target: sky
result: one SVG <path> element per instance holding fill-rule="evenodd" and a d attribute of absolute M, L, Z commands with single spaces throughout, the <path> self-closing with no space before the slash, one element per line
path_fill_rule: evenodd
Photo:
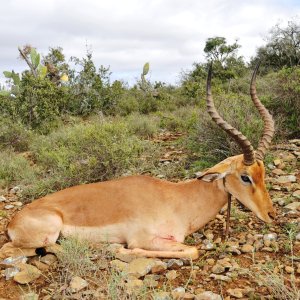
<path fill-rule="evenodd" d="M 74 0 L 70 1 L 60 0 L 1 0 L 0 5 L 1 10 L 0 19 L 0 82 L 4 82 L 3 70 L 23 71 L 27 66 L 19 57 L 17 47 L 29 44 L 37 48 L 38 52 L 47 54 L 49 47 L 62 47 L 68 60 L 72 55 L 80 58 L 85 55 L 87 47 L 93 52 L 94 61 L 97 67 L 103 66 L 110 67 L 112 80 L 122 80 L 132 85 L 139 77 L 145 62 L 150 62 L 150 72 L 147 78 L 153 81 L 159 80 L 168 83 L 175 84 L 179 82 L 181 73 L 191 69 L 194 62 L 204 62 L 205 58 L 203 50 L 207 39 L 216 36 L 224 36 L 230 44 L 238 38 L 238 43 L 242 46 L 239 52 L 247 61 L 254 55 L 257 48 L 265 44 L 265 39 L 270 29 L 278 23 L 285 24 L 290 20 L 296 17 L 300 17 L 300 0 L 194 0 Z"/>

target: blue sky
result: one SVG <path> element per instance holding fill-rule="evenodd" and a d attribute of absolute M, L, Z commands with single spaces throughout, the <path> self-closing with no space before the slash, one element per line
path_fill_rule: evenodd
<path fill-rule="evenodd" d="M 27 66 L 18 57 L 17 47 L 29 43 L 45 55 L 49 47 L 62 46 L 67 58 L 73 55 L 79 57 L 84 56 L 87 44 L 92 49 L 95 63 L 99 67 L 100 65 L 109 66 L 112 73 L 112 79 L 122 79 L 132 84 L 138 77 L 144 63 L 150 61 L 150 74 L 151 80 L 159 80 L 169 83 L 177 83 L 180 77 L 180 72 L 191 68 L 193 62 L 200 62 L 204 60 L 203 49 L 207 38 L 215 36 L 225 36 L 230 43 L 237 39 L 242 46 L 239 53 L 248 60 L 255 52 L 256 48 L 264 44 L 264 39 L 271 28 L 277 23 L 286 24 L 287 21 L 300 16 L 300 0 L 278 1 L 267 0 L 263 1 L 213 0 L 208 1 L 196 0 L 112 0 L 108 1 L 96 0 L 75 0 L 71 1 L 45 0 L 41 1 L 31 0 L 9 0 L 1 2 L 0 27 L 1 44 L 0 59 L 0 82 L 3 82 L 2 70 L 12 70 L 21 71 Z"/>

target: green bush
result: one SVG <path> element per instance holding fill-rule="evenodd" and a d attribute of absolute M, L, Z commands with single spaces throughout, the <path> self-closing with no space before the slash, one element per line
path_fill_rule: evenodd
<path fill-rule="evenodd" d="M 43 138 L 38 139 L 32 144 L 31 149 L 35 157 L 36 163 L 42 168 L 47 171 L 48 176 L 58 179 L 51 184 L 55 185 L 55 189 L 60 189 L 65 187 L 83 183 L 100 181 L 120 176 L 136 166 L 138 162 L 140 154 L 145 150 L 147 144 L 136 137 L 131 135 L 124 123 L 118 122 L 101 124 L 96 122 L 88 124 L 80 124 L 70 127 L 63 128 Z"/>
<path fill-rule="evenodd" d="M 278 122 L 282 126 L 278 126 L 278 133 L 279 137 L 284 138 L 295 138 L 300 136 L 300 86 L 299 82 L 300 78 L 300 67 L 296 67 L 292 68 L 284 68 L 278 72 L 269 74 L 266 78 L 269 86 L 269 93 L 266 97 L 267 105 L 270 109 Z"/>
<path fill-rule="evenodd" d="M 28 161 L 21 155 L 17 155 L 12 151 L 7 150 L 0 152 L 0 185 L 3 189 L 3 187 L 8 187 L 15 184 L 22 185 L 26 185 L 33 181 L 36 177 L 35 171 L 30 165 Z"/>
<path fill-rule="evenodd" d="M 8 118 L 1 118 L 0 121 L 0 148 L 3 149 L 7 148 L 11 148 L 16 151 L 27 151 L 29 147 L 29 144 L 32 138 L 33 133 L 29 130 L 23 127 L 25 126 Z"/>
<path fill-rule="evenodd" d="M 159 130 L 159 118 L 155 116 L 151 115 L 142 115 L 138 113 L 134 113 L 134 114 L 129 115 L 126 121 L 128 125 L 129 130 L 134 134 L 140 137 L 145 138 L 149 138 L 154 136 Z"/>
<path fill-rule="evenodd" d="M 53 121 L 64 112 L 66 111 L 69 99 L 67 87 L 59 87 L 46 78 L 36 78 L 28 74 L 22 77 L 20 88 L 20 94 L 13 100 L 17 117 L 25 124 L 31 128 L 39 128 L 39 126 L 45 122 Z"/>

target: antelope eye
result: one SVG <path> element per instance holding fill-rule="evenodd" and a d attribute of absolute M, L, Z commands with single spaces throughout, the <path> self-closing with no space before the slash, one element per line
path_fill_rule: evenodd
<path fill-rule="evenodd" d="M 251 182 L 250 178 L 246 175 L 241 175 L 241 178 L 244 183 L 251 183 Z"/>

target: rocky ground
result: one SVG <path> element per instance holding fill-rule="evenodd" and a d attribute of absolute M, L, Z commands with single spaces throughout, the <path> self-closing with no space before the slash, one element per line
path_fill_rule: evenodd
<path fill-rule="evenodd" d="M 271 225 L 263 223 L 237 203 L 232 206 L 230 236 L 227 242 L 223 240 L 226 210 L 221 211 L 219 215 L 202 230 L 188 237 L 185 243 L 198 246 L 201 257 L 195 261 L 172 259 L 158 259 L 136 258 L 122 255 L 114 255 L 114 250 L 117 245 L 105 245 L 99 250 L 92 249 L 78 241 L 66 241 L 62 243 L 63 252 L 57 251 L 42 257 L 36 256 L 31 258 L 22 256 L 0 262 L 1 277 L 0 282 L 0 299 L 93 299 L 153 299 L 157 300 L 176 299 L 216 299 L 286 299 L 295 300 L 300 299 L 300 172 L 300 140 L 293 140 L 288 143 L 274 146 L 272 150 L 272 159 L 267 163 L 267 175 L 266 182 L 277 211 L 277 218 Z M 18 200 L 19 188 L 16 187 L 4 193 L 0 198 L 0 247 L 6 242 L 5 229 L 8 222 L 16 211 L 22 208 L 23 204 Z M 182 154 L 177 151 L 169 151 L 162 161 L 172 163 L 172 158 Z"/>

